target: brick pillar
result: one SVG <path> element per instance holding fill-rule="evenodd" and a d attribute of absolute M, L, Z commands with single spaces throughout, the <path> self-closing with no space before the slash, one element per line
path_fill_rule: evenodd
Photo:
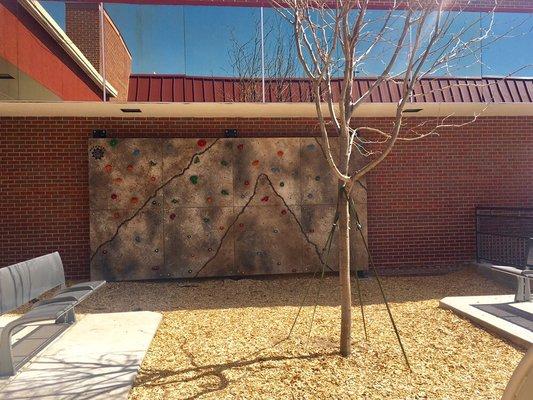
<path fill-rule="evenodd" d="M 100 28 L 99 7 L 98 3 L 66 2 L 66 33 L 95 68 L 101 73 L 100 32 Z M 110 100 L 123 101 L 127 100 L 129 81 L 129 76 L 131 72 L 131 56 L 127 47 L 118 29 L 106 11 L 104 15 L 104 42 L 106 79 L 119 92 L 115 99 L 111 98 Z"/>

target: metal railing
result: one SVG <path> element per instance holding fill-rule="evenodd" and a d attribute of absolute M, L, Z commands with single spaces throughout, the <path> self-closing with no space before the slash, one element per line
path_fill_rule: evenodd
<path fill-rule="evenodd" d="M 476 207 L 476 257 L 478 262 L 484 261 L 500 265 L 509 265 L 525 269 L 527 256 L 527 239 L 533 238 L 533 208 L 484 207 Z"/>

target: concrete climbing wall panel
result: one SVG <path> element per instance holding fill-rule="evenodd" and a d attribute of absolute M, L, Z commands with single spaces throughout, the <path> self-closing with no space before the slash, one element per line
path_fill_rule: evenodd
<path fill-rule="evenodd" d="M 272 138 L 236 139 L 91 139 L 89 145 L 91 228 L 91 277 L 112 280 L 127 280 L 297 273 L 338 269 L 338 234 L 333 235 L 330 251 L 324 248 L 335 216 L 337 200 L 337 185 L 328 165 L 320 142 L 313 138 Z M 366 269 L 367 259 L 361 239 L 355 234 L 352 243 L 352 269 Z M 366 193 L 363 182 L 355 196 L 363 231 L 366 236 Z M 332 140 L 331 147 L 338 152 L 337 140 Z"/>

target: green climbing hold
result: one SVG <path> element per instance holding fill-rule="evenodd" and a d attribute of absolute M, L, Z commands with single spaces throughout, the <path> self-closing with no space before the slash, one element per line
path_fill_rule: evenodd
<path fill-rule="evenodd" d="M 109 141 L 109 145 L 112 147 L 114 147 L 118 144 L 118 140 L 115 138 L 114 138 Z"/>
<path fill-rule="evenodd" d="M 192 175 L 190 178 L 191 183 L 195 185 L 198 183 L 199 177 L 196 175 Z"/>
<path fill-rule="evenodd" d="M 194 159 L 194 163 L 196 164 L 200 162 L 200 159 L 197 155 Z"/>
<path fill-rule="evenodd" d="M 226 160 L 222 160 L 221 163 L 221 165 L 226 166 L 228 165 L 228 162 Z"/>
<path fill-rule="evenodd" d="M 224 190 L 221 190 L 221 194 L 226 196 L 230 194 L 229 193 L 226 189 L 222 189 Z"/>

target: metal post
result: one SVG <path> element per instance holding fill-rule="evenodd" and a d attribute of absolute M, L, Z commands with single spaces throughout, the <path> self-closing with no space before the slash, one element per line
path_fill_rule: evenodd
<path fill-rule="evenodd" d="M 105 51 L 104 28 L 104 7 L 102 1 L 99 4 L 99 13 L 100 35 L 100 70 L 102 77 L 102 94 L 103 92 L 102 98 L 105 103 L 107 99 L 106 90 L 106 80 L 105 57 Z"/>
<path fill-rule="evenodd" d="M 264 9 L 262 6 L 260 9 L 260 17 L 261 45 L 261 58 L 262 80 L 262 102 L 265 103 L 265 69 L 264 48 Z"/>

